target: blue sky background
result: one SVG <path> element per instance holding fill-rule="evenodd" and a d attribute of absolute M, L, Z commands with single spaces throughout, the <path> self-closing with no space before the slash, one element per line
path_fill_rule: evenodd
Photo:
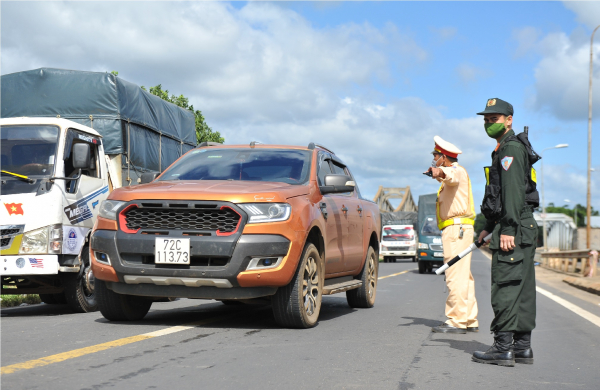
<path fill-rule="evenodd" d="M 366 197 L 373 198 L 379 186 L 410 186 L 414 196 L 437 191 L 437 183 L 420 174 L 430 165 L 433 135 L 439 135 L 463 149 L 460 161 L 470 171 L 477 203 L 483 194 L 483 168 L 496 143 L 485 136 L 481 118 L 474 114 L 483 109 L 487 98 L 498 97 L 513 103 L 515 129 L 530 126 L 530 138 L 538 151 L 564 142 L 570 147 L 545 153 L 546 201 L 564 205 L 564 198 L 585 205 L 587 154 L 587 88 L 590 31 L 600 23 L 600 2 L 277 2 L 273 3 L 85 2 L 1 2 L 1 74 L 47 66 L 82 70 L 105 71 L 118 70 L 120 77 L 144 86 L 161 84 L 173 93 L 186 95 L 203 112 L 209 124 L 224 135 L 227 143 L 244 143 L 254 140 L 291 144 L 305 144 L 320 140 L 350 164 Z M 597 127 L 600 120 L 600 65 L 595 55 L 595 145 L 599 143 Z M 596 152 L 591 165 L 599 171 L 593 173 L 593 206 L 600 210 L 600 161 Z"/>

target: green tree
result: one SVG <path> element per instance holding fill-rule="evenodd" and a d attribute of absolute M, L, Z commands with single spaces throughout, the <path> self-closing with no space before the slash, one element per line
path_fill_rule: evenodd
<path fill-rule="evenodd" d="M 177 96 L 173 94 L 169 96 L 169 91 L 161 89 L 163 85 L 159 84 L 150 88 L 149 92 L 154 95 L 159 97 L 164 100 L 177 105 L 178 106 L 193 112 L 195 116 L 195 126 L 197 141 L 198 143 L 205 142 L 215 142 L 224 143 L 224 139 L 218 131 L 213 131 L 206 123 L 205 119 L 200 110 L 195 110 L 193 106 L 189 104 L 189 99 L 182 95 Z M 146 89 L 143 85 L 141 88 L 146 91 Z"/>
<path fill-rule="evenodd" d="M 474 238 L 477 239 L 480 232 L 484 230 L 487 221 L 485 217 L 482 213 L 480 213 L 476 215 L 476 217 L 474 227 L 474 232 L 476 233 Z"/>
<path fill-rule="evenodd" d="M 569 209 L 567 205 L 561 206 L 563 207 L 556 206 L 551 201 L 546 208 L 546 213 L 561 213 L 569 216 L 575 219 L 575 212 L 577 215 L 576 221 L 578 227 L 585 227 L 585 218 L 587 215 L 587 211 L 586 207 L 579 204 L 576 204 L 573 209 Z M 592 208 L 592 216 L 596 216 L 600 213 Z"/>

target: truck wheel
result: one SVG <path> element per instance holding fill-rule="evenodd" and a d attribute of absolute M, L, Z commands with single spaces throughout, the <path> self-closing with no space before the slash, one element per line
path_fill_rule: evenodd
<path fill-rule="evenodd" d="M 376 254 L 373 248 L 369 246 L 369 248 L 363 269 L 358 277 L 362 282 L 362 286 L 357 289 L 350 290 L 346 292 L 347 301 L 350 307 L 357 308 L 370 308 L 374 306 L 375 301 L 378 276 L 378 263 L 376 260 Z"/>
<path fill-rule="evenodd" d="M 420 260 L 418 262 L 418 266 L 419 274 L 424 274 L 426 271 L 426 265 L 424 261 Z"/>
<path fill-rule="evenodd" d="M 98 300 L 98 307 L 102 315 L 107 319 L 111 321 L 132 321 L 141 320 L 148 312 L 152 304 L 152 301 L 143 297 L 119 294 L 114 292 L 107 287 L 104 281 L 96 280 L 96 292 Z"/>
<path fill-rule="evenodd" d="M 310 328 L 316 325 L 320 312 L 322 296 L 322 290 L 324 282 L 324 267 L 317 249 L 312 243 L 307 243 L 295 274 L 289 284 L 278 289 L 272 300 L 272 307 L 276 322 L 281 326 L 295 328 Z"/>
<path fill-rule="evenodd" d="M 81 270 L 77 275 L 66 274 L 64 279 L 65 287 L 64 293 L 66 300 L 66 302 L 73 311 L 78 313 L 93 312 L 98 310 L 95 292 L 95 279 L 92 272 L 89 257 L 89 247 L 85 246 L 83 250 L 81 256 L 83 270 Z"/>

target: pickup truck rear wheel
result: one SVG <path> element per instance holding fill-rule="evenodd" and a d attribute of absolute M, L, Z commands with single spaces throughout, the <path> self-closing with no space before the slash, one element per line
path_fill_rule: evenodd
<path fill-rule="evenodd" d="M 320 255 L 316 247 L 311 243 L 307 243 L 295 274 L 289 284 L 278 289 L 272 300 L 272 307 L 276 322 L 281 326 L 295 328 L 310 328 L 316 325 L 320 312 L 322 296 L 322 290 L 324 282 L 324 269 Z"/>
<path fill-rule="evenodd" d="M 347 301 L 350 307 L 357 308 L 369 308 L 373 307 L 375 302 L 378 277 L 378 264 L 375 251 L 372 246 L 369 248 L 363 269 L 359 275 L 359 277 L 362 282 L 362 286 L 357 289 L 350 290 L 346 292 Z"/>
<path fill-rule="evenodd" d="M 107 287 L 104 281 L 96 280 L 96 291 L 98 302 L 98 307 L 102 315 L 107 319 L 111 321 L 132 321 L 141 320 L 148 312 L 152 304 L 152 300 L 142 297 L 119 294 L 114 292 Z"/>
<path fill-rule="evenodd" d="M 89 257 L 89 247 L 83 247 L 81 255 L 81 269 L 79 273 L 75 274 L 64 274 L 64 293 L 66 302 L 73 311 L 78 313 L 93 312 L 98 310 L 95 292 L 95 279 L 92 272 Z"/>

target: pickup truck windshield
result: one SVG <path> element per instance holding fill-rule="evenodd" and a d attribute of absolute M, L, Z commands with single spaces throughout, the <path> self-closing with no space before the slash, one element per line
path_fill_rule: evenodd
<path fill-rule="evenodd" d="M 309 178 L 311 152 L 302 150 L 251 148 L 220 149 L 208 148 L 188 152 L 185 156 L 164 172 L 159 181 L 184 180 L 232 180 L 281 182 L 291 184 L 305 184 Z"/>
<path fill-rule="evenodd" d="M 425 221 L 421 230 L 421 234 L 425 236 L 441 236 L 441 232 L 438 227 L 437 224 L 436 216 L 428 216 L 425 220 Z"/>

